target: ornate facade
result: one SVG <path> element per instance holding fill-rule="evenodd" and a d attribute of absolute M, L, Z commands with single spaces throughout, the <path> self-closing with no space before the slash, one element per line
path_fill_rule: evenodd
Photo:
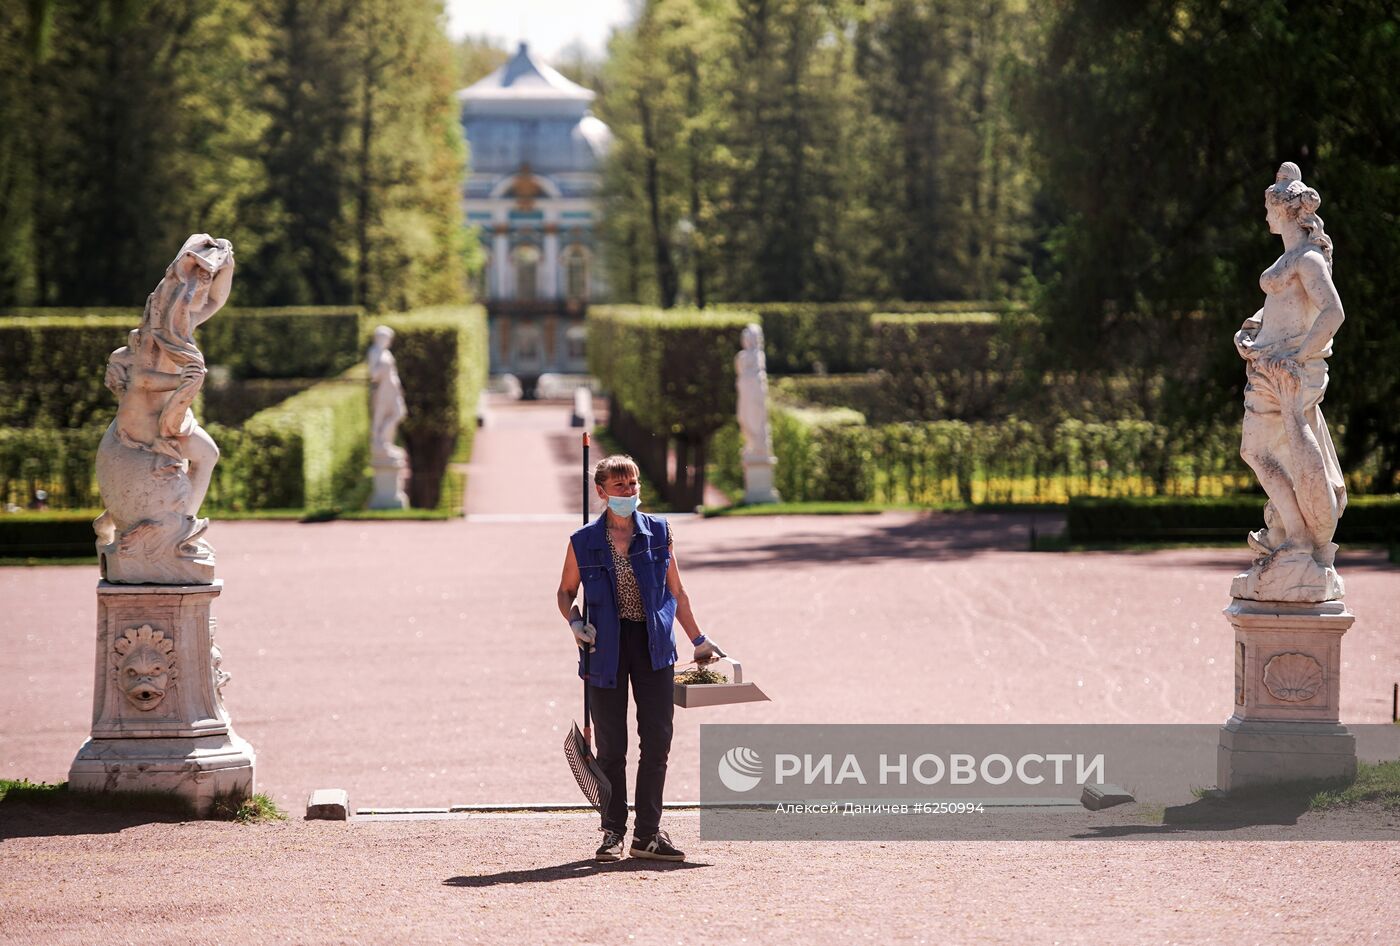
<path fill-rule="evenodd" d="M 542 372 L 585 372 L 583 315 L 588 302 L 606 297 L 596 235 L 601 162 L 611 141 L 610 129 L 589 112 L 595 93 L 576 84 L 532 56 L 523 42 L 511 59 L 493 73 L 458 93 L 463 123 L 470 150 L 470 169 L 463 196 L 467 223 L 477 228 L 487 260 L 477 286 L 477 297 L 486 300 L 490 324 L 491 372 L 517 374 L 529 389 Z"/>

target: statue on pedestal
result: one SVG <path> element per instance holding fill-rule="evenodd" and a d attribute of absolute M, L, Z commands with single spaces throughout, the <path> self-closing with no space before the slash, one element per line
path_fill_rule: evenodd
<path fill-rule="evenodd" d="M 371 442 L 371 463 L 374 470 L 374 491 L 369 504 L 372 509 L 406 508 L 409 504 L 403 487 L 407 472 L 406 452 L 395 444 L 397 429 L 407 413 L 402 384 L 397 371 L 395 358 L 390 350 L 395 334 L 392 328 L 382 325 L 375 329 L 372 343 L 367 353 L 370 386 Z"/>
<path fill-rule="evenodd" d="M 735 356 L 737 399 L 737 418 L 742 438 L 742 460 L 745 477 L 745 501 L 749 503 L 770 503 L 780 501 L 773 487 L 773 468 L 776 462 L 772 449 L 768 410 L 766 363 L 761 326 L 752 322 L 741 331 L 741 349 Z"/>
<path fill-rule="evenodd" d="M 111 353 L 104 382 L 119 398 L 116 416 L 100 443 L 95 466 L 105 511 L 94 523 L 103 578 L 120 583 L 206 584 L 213 581 L 214 551 L 203 537 L 209 521 L 197 517 L 219 455 L 218 447 L 196 420 L 190 408 L 207 375 L 204 359 L 193 338 L 194 329 L 214 315 L 227 301 L 234 272 L 234 256 L 230 242 L 195 233 L 185 243 L 146 302 L 141 325 L 130 332 L 127 345 Z"/>
<path fill-rule="evenodd" d="M 1236 578 L 1231 591 L 1236 598 L 1291 602 L 1318 602 L 1343 598 L 1344 586 L 1333 565 L 1337 546 L 1331 541 L 1348 498 L 1336 453 L 1320 407 L 1328 382 L 1327 358 L 1332 352 L 1332 339 L 1345 317 L 1332 277 L 1333 245 L 1316 213 L 1320 203 L 1318 192 L 1302 182 L 1298 165 L 1284 162 L 1264 196 L 1269 231 L 1281 237 L 1285 252 L 1259 278 L 1267 300 L 1235 335 L 1235 346 L 1247 363 L 1241 455 L 1257 475 L 1269 499 L 1265 509 L 1265 527 L 1250 534 L 1248 543 L 1260 556 L 1249 571 Z"/>

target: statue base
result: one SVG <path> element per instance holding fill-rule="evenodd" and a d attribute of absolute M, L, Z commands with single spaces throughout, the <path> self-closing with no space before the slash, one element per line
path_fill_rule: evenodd
<path fill-rule="evenodd" d="M 1344 584 L 1334 567 L 1320 563 L 1308 552 L 1280 549 L 1255 560 L 1250 570 L 1239 575 L 1232 581 L 1231 592 L 1233 598 L 1265 602 L 1307 603 L 1340 600 L 1345 594 Z"/>
<path fill-rule="evenodd" d="M 749 504 L 764 504 L 781 502 L 780 497 L 774 486 L 774 469 L 777 457 L 752 458 L 745 455 L 742 459 L 745 484 L 744 503 Z"/>
<path fill-rule="evenodd" d="M 99 581 L 92 735 L 79 750 L 70 768 L 69 783 L 73 790 L 113 792 L 130 791 L 170 793 L 187 801 L 196 816 L 207 816 L 216 800 L 236 806 L 254 793 L 255 754 L 251 746 L 234 733 L 220 693 L 230 676 L 221 669 L 222 656 L 215 641 L 216 623 L 209 610 L 222 589 L 222 580 L 208 585 L 119 585 Z"/>
<path fill-rule="evenodd" d="M 1355 620 L 1340 600 L 1315 603 L 1263 602 L 1236 598 L 1224 612 L 1235 630 L 1235 710 L 1221 730 L 1217 761 L 1217 788 L 1227 791 L 1309 780 L 1349 778 L 1356 773 L 1355 737 L 1339 722 L 1340 642 Z"/>
<path fill-rule="evenodd" d="M 371 462 L 373 470 L 373 492 L 367 508 L 374 510 L 401 509 L 408 508 L 409 502 L 404 488 L 408 473 L 406 460 L 400 457 L 374 458 Z"/>

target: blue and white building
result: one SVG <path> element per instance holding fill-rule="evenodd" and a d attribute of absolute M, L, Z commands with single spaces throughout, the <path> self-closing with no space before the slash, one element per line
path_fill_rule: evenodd
<path fill-rule="evenodd" d="M 514 373 L 529 385 L 543 372 L 585 372 L 583 315 L 588 302 L 607 298 L 597 238 L 601 162 L 612 140 L 609 128 L 589 111 L 596 93 L 574 83 L 533 56 L 523 42 L 513 56 L 492 74 L 457 93 L 470 154 L 470 169 L 463 196 L 467 223 L 478 228 L 487 260 L 476 294 L 488 304 L 492 373 Z"/>

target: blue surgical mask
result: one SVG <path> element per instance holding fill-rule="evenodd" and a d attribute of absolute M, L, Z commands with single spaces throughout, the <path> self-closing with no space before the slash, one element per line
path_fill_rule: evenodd
<path fill-rule="evenodd" d="M 636 511 L 640 504 L 640 493 L 636 495 L 626 496 L 608 496 L 608 503 L 609 509 L 618 516 L 629 517 Z"/>

